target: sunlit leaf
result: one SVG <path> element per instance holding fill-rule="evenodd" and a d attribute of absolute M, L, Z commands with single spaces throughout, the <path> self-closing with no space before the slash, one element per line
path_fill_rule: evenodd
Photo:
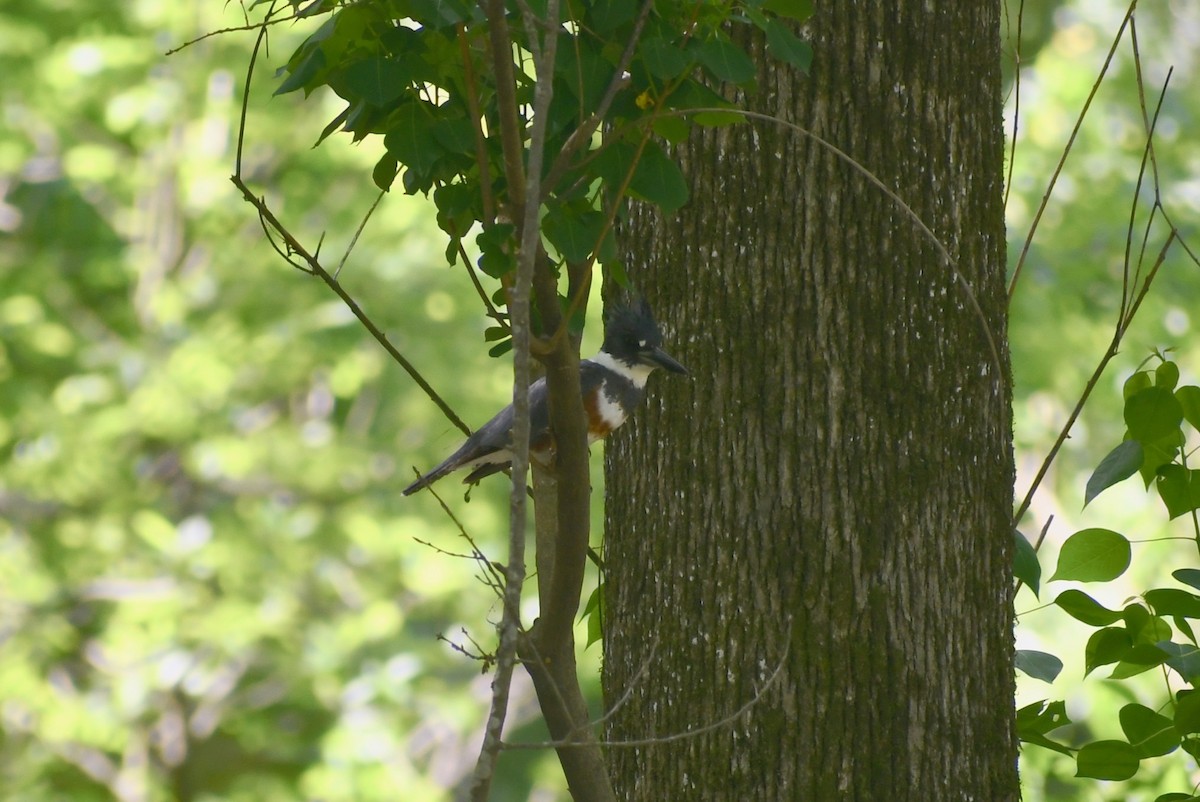
<path fill-rule="evenodd" d="M 1040 593 L 1041 566 L 1034 548 L 1020 531 L 1014 530 L 1015 543 L 1013 575 L 1032 590 L 1036 597 Z"/>
<path fill-rule="evenodd" d="M 1145 758 L 1166 755 L 1179 747 L 1180 735 L 1175 729 L 1173 720 L 1137 703 L 1130 703 L 1120 709 L 1119 718 L 1122 729 L 1132 747 L 1139 758 Z"/>
<path fill-rule="evenodd" d="M 1087 582 L 1098 581 L 1110 581 L 1121 575 L 1128 567 L 1131 557 L 1130 545 L 1125 537 L 1111 530 L 1099 528 L 1088 528 L 1075 533 L 1065 541 L 1060 551 L 1057 568 L 1051 580 L 1071 580 Z"/>
<path fill-rule="evenodd" d="M 1183 419 L 1183 412 L 1181 404 L 1170 390 L 1163 387 L 1152 386 L 1140 390 L 1126 400 L 1124 414 L 1126 424 L 1132 437 L 1143 442 L 1152 442 L 1170 435 L 1178 429 Z"/>
<path fill-rule="evenodd" d="M 1176 389 L 1175 396 L 1181 406 L 1185 420 L 1191 425 L 1193 429 L 1200 430 L 1200 388 L 1192 384 Z"/>
<path fill-rule="evenodd" d="M 1084 592 L 1074 589 L 1069 589 L 1059 594 L 1054 603 L 1070 615 L 1083 623 L 1093 626 L 1106 626 L 1120 620 L 1122 616 L 1122 612 L 1107 609 L 1101 605 Z"/>
<path fill-rule="evenodd" d="M 1090 637 L 1085 648 L 1085 676 L 1098 667 L 1119 662 L 1128 654 L 1132 647 L 1132 640 L 1126 629 L 1111 627 L 1099 630 Z"/>
<path fill-rule="evenodd" d="M 1162 466 L 1158 472 L 1157 490 L 1172 519 L 1200 508 L 1200 470 L 1186 468 L 1173 464 Z"/>
<path fill-rule="evenodd" d="M 1178 581 L 1200 591 L 1200 569 L 1183 568 L 1172 571 L 1172 577 Z"/>
<path fill-rule="evenodd" d="M 1173 669 L 1189 682 L 1193 682 L 1200 677 L 1200 648 L 1192 644 L 1179 644 L 1169 641 L 1159 642 L 1156 646 L 1168 654 L 1167 665 Z"/>
<path fill-rule="evenodd" d="M 1047 702 L 1043 700 L 1025 706 L 1016 712 L 1016 725 L 1018 737 L 1022 742 L 1037 745 L 1067 755 L 1073 755 L 1072 750 L 1046 737 L 1046 733 L 1071 723 L 1066 713 L 1064 701 Z"/>
<path fill-rule="evenodd" d="M 1062 661 L 1052 654 L 1034 650 L 1017 650 L 1015 654 L 1015 665 L 1017 669 L 1030 676 L 1048 683 L 1052 683 L 1061 671 L 1063 666 Z"/>
<path fill-rule="evenodd" d="M 1135 474 L 1141 466 L 1143 459 L 1143 446 L 1138 440 L 1126 440 L 1111 451 L 1100 463 L 1087 482 L 1085 497 L 1085 506 L 1105 489 Z"/>
<path fill-rule="evenodd" d="M 1108 780 L 1127 780 L 1136 773 L 1140 763 L 1137 753 L 1128 742 L 1114 740 L 1103 740 L 1088 744 L 1081 748 L 1076 756 L 1077 768 L 1076 776 Z"/>

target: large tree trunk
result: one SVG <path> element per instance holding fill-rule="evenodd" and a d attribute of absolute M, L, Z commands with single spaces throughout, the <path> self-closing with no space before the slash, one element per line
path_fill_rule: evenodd
<path fill-rule="evenodd" d="M 984 800 L 1017 799 L 1011 623 L 1011 405 L 1005 333 L 999 2 L 821 2 L 809 32 L 816 52 L 810 78 L 770 64 L 762 49 L 757 109 L 796 122 L 842 148 L 898 193 L 945 244 L 958 266 L 953 269 L 896 202 L 814 141 L 770 122 L 704 130 L 680 150 L 694 193 L 681 218 L 665 221 L 639 209 L 625 232 L 632 277 L 654 304 L 672 350 L 695 374 L 691 382 L 652 382 L 648 405 L 610 441 L 607 452 L 605 692 L 609 705 L 622 701 L 606 735 L 614 741 L 673 735 L 719 722 L 757 695 L 779 664 L 782 672 L 745 716 L 697 737 L 609 751 L 619 798 L 642 800 Z"/>

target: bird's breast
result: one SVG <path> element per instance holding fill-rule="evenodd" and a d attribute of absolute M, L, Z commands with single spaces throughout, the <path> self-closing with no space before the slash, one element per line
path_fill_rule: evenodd
<path fill-rule="evenodd" d="M 619 397 L 612 397 L 603 383 L 596 390 L 585 395 L 584 403 L 588 419 L 589 444 L 602 439 L 625 422 L 627 416 L 627 412 Z"/>

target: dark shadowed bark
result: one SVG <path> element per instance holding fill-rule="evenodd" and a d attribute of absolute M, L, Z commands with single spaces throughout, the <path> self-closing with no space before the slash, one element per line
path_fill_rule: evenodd
<path fill-rule="evenodd" d="M 762 69 L 753 108 L 802 125 L 850 154 L 903 198 L 949 249 L 963 281 L 898 204 L 817 143 L 779 125 L 759 122 L 700 132 L 681 152 L 694 197 L 677 220 L 638 209 L 625 232 L 631 277 L 656 307 L 670 348 L 694 373 L 691 382 L 653 381 L 646 408 L 608 442 L 607 463 L 605 692 L 610 705 L 629 694 L 607 728 L 612 741 L 670 735 L 721 721 L 755 696 L 780 664 L 783 670 L 745 716 L 699 737 L 609 751 L 618 797 L 633 800 L 1016 800 L 1011 619 L 1011 408 L 1005 335 L 999 3 L 855 1 L 820 4 L 809 31 L 816 53 L 810 78 L 776 66 L 751 42 Z"/>

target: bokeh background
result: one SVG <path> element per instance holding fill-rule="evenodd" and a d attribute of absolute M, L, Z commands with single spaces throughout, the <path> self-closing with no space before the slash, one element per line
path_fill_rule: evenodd
<path fill-rule="evenodd" d="M 230 182 L 253 31 L 230 31 L 165 54 L 202 34 L 247 23 L 238 4 L 99 0 L 7 0 L 0 16 L 0 798 L 16 800 L 446 800 L 474 761 L 489 688 L 481 663 L 463 653 L 491 649 L 498 610 L 456 526 L 428 493 L 402 499 L 397 490 L 459 443 L 459 434 L 324 285 L 279 260 Z M 1145 138 L 1128 30 L 1038 229 L 1011 307 L 1020 496 L 1112 336 L 1130 216 Z M 430 206 L 396 192 L 384 197 L 339 274 L 347 289 L 465 420 L 477 425 L 510 394 L 506 362 L 488 358 L 484 319 L 462 267 L 448 268 Z M 276 25 L 250 86 L 243 174 L 300 239 L 336 265 L 377 195 L 369 177 L 382 145 L 337 137 L 311 147 L 340 106 L 326 97 L 273 96 L 278 69 L 314 24 Z M 1187 382 L 1200 373 L 1193 319 L 1200 313 L 1200 269 L 1176 246 L 1120 353 L 1022 525 L 1031 538 L 1054 515 L 1042 561 L 1049 575 L 1058 542 L 1082 526 L 1107 526 L 1144 540 L 1188 533 L 1186 521 L 1172 523 L 1135 480 L 1114 488 L 1081 513 L 1084 484 L 1096 462 L 1121 438 L 1120 382 L 1157 348 L 1173 347 Z M 1008 127 L 1021 100 L 1009 207 L 1010 263 L 1015 264 L 1039 203 L 1125 11 L 1120 3 L 1041 3 L 1021 14 L 1020 94 L 1015 88 L 1017 3 L 1008 6 Z M 1176 67 L 1155 140 L 1161 197 L 1193 250 L 1200 244 L 1199 7 L 1179 0 L 1145 5 L 1136 22 L 1143 77 L 1152 104 L 1170 66 Z M 1086 628 L 1043 604 L 1070 582 L 1019 595 L 1018 644 L 1059 654 L 1067 666 L 1054 685 L 1019 677 L 1018 702 L 1063 698 L 1079 724 L 1058 734 L 1069 740 L 1121 736 L 1115 710 L 1134 698 L 1155 708 L 1165 693 L 1161 676 L 1133 684 L 1081 678 Z M 1075 781 L 1073 761 L 1031 746 L 1022 755 L 1023 784 L 1029 800 L 1149 799 L 1195 782 L 1195 764 L 1176 754 L 1124 785 Z M 555 759 L 543 751 L 506 753 L 496 800 L 565 800 Z M 1111 608 L 1178 567 L 1200 565 L 1194 543 L 1139 544 L 1127 583 L 1092 592 Z M 491 556 L 502 557 L 505 487 L 485 482 L 465 504 L 457 487 L 444 493 L 462 525 Z M 530 693 L 519 684 L 511 739 L 540 740 Z M 1166 238 L 1162 226 L 1151 231 L 1151 254 Z M 591 647 L 584 664 L 593 677 L 600 657 Z M 1145 221 L 1135 225 L 1135 258 Z"/>

